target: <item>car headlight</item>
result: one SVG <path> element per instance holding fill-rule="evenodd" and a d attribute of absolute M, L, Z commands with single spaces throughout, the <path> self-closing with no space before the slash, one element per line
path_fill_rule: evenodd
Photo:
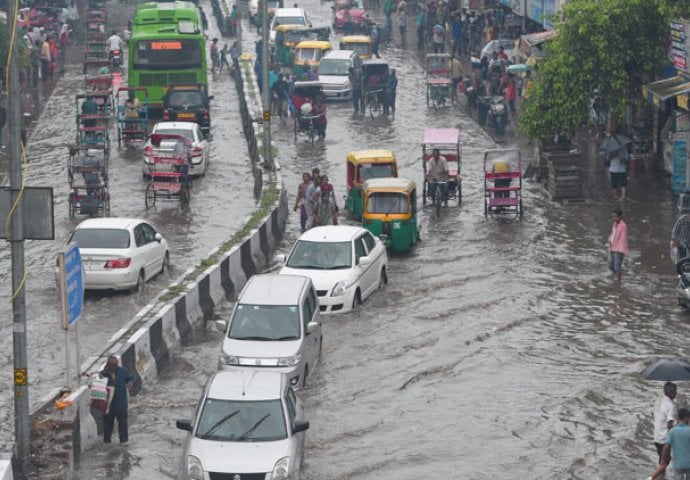
<path fill-rule="evenodd" d="M 278 460 L 275 464 L 272 471 L 270 479 L 273 480 L 285 480 L 289 478 L 289 455 Z"/>
<path fill-rule="evenodd" d="M 222 362 L 228 365 L 239 365 L 239 357 L 237 356 L 226 354 L 226 353 L 222 351 L 221 354 L 221 358 Z"/>
<path fill-rule="evenodd" d="M 204 480 L 204 476 L 203 469 L 201 462 L 196 456 L 190 455 L 187 458 L 187 474 L 190 480 Z"/>
<path fill-rule="evenodd" d="M 345 294 L 346 286 L 345 281 L 338 281 L 333 288 L 330 296 L 334 297 L 341 296 Z"/>
<path fill-rule="evenodd" d="M 292 366 L 296 365 L 300 362 L 301 358 L 301 354 L 297 354 L 295 355 L 286 357 L 282 357 L 278 359 L 278 366 Z"/>

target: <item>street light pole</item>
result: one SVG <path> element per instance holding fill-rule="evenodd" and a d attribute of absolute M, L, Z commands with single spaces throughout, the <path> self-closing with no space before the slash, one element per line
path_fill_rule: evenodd
<path fill-rule="evenodd" d="M 262 61 L 262 79 L 263 127 L 263 156 L 264 160 L 263 164 L 265 168 L 272 171 L 274 167 L 271 151 L 271 107 L 270 105 L 271 97 L 269 89 L 269 43 L 268 12 L 266 0 L 260 0 L 262 16 L 262 47 L 261 51 Z"/>
<path fill-rule="evenodd" d="M 14 29 L 16 29 L 18 12 L 15 8 L 15 2 L 9 1 L 8 6 L 8 44 L 13 46 L 10 59 L 7 112 L 10 156 L 10 186 L 12 206 L 10 233 L 8 237 L 11 244 L 12 276 L 13 344 L 14 380 L 15 436 L 15 455 L 20 469 L 25 473 L 30 453 L 30 426 L 26 324 L 25 283 L 23 212 L 21 205 L 14 207 L 21 200 L 23 177 L 21 135 L 21 94 L 17 58 L 17 41 L 13 42 Z M 0 228 L 7 228 L 4 224 Z"/>

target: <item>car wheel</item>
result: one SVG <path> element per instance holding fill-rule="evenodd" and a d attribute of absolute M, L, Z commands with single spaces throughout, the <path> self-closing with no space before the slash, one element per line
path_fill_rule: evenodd
<path fill-rule="evenodd" d="M 307 378 L 309 373 L 309 369 L 308 365 L 306 365 L 304 370 L 302 384 L 301 388 L 304 390 L 307 386 Z"/>
<path fill-rule="evenodd" d="M 362 304 L 360 290 L 359 292 L 359 288 L 355 293 L 353 300 L 352 306 L 352 310 L 354 311 L 358 311 Z"/>
<path fill-rule="evenodd" d="M 169 273 L 169 252 L 166 251 L 164 257 L 160 273 L 162 275 Z"/>
<path fill-rule="evenodd" d="M 135 285 L 135 290 L 137 293 L 141 293 L 144 291 L 145 287 L 145 274 L 144 270 L 141 270 L 138 277 L 136 287 Z"/>
<path fill-rule="evenodd" d="M 381 271 L 379 281 L 379 289 L 382 289 L 386 287 L 388 282 L 386 269 L 384 266 Z"/>

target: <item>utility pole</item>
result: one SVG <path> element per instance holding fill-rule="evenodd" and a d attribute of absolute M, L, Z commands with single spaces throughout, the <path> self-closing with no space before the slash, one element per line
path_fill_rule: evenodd
<path fill-rule="evenodd" d="M 240 10 L 240 1 L 238 0 L 236 1 L 237 21 L 236 33 L 237 45 L 237 49 L 238 55 L 242 55 L 242 14 Z"/>
<path fill-rule="evenodd" d="M 260 0 L 262 16 L 262 47 L 261 51 L 262 61 L 262 92 L 263 114 L 262 118 L 263 122 L 263 164 L 264 168 L 273 171 L 274 167 L 271 151 L 271 97 L 269 89 L 269 42 L 270 38 L 269 34 L 267 0 Z"/>
<path fill-rule="evenodd" d="M 30 453 L 30 428 L 26 321 L 23 210 L 19 204 L 8 218 L 11 223 L 9 239 L 11 246 L 13 334 L 14 392 L 15 424 L 15 456 L 20 469 L 25 473 Z M 12 41 L 13 29 L 16 25 L 18 12 L 15 8 L 15 1 L 8 3 L 8 45 L 14 45 L 13 51 L 8 53 L 11 57 L 9 68 L 8 104 L 7 112 L 8 120 L 10 159 L 10 186 L 12 206 L 16 205 L 20 201 L 23 173 L 21 138 L 21 96 L 17 57 L 17 44 L 23 40 L 19 37 Z M 5 228 L 4 224 L 0 228 Z"/>

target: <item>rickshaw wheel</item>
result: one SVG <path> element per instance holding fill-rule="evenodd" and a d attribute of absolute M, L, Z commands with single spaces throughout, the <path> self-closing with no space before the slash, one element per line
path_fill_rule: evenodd
<path fill-rule="evenodd" d="M 435 207 L 436 219 L 439 219 L 441 214 L 441 206 L 442 200 L 439 200 L 438 195 L 439 197 L 439 188 L 437 187 L 435 203 Z M 441 197 L 442 199 L 442 195 L 441 193 Z"/>
<path fill-rule="evenodd" d="M 182 208 L 186 208 L 189 206 L 191 194 L 189 186 L 185 186 L 180 189 L 180 203 Z"/>
<path fill-rule="evenodd" d="M 316 134 L 313 124 L 310 125 L 308 136 L 309 134 L 309 140 L 313 148 Z"/>
<path fill-rule="evenodd" d="M 154 189 L 153 191 L 152 181 L 147 184 L 145 195 L 145 203 L 146 209 L 148 209 L 154 207 L 156 202 L 156 194 Z"/>
<path fill-rule="evenodd" d="M 458 206 L 461 206 L 462 198 L 462 191 L 461 182 L 462 181 L 458 180 L 457 185 L 457 200 Z"/>
<path fill-rule="evenodd" d="M 122 132 L 120 127 L 118 127 L 118 148 L 121 148 L 122 146 Z"/>
<path fill-rule="evenodd" d="M 522 217 L 523 215 L 523 210 L 522 199 L 520 199 L 519 204 L 519 216 Z"/>
<path fill-rule="evenodd" d="M 427 202 L 427 183 L 426 178 L 423 183 L 423 196 L 422 194 L 423 202 L 423 206 L 425 206 Z"/>
<path fill-rule="evenodd" d="M 102 203 L 103 215 L 105 217 L 109 216 L 110 212 L 110 201 L 109 194 L 110 193 L 106 192 L 104 194 L 104 198 Z"/>
<path fill-rule="evenodd" d="M 297 141 L 298 135 L 298 122 L 297 117 L 295 117 L 294 126 L 294 133 L 295 141 Z"/>

